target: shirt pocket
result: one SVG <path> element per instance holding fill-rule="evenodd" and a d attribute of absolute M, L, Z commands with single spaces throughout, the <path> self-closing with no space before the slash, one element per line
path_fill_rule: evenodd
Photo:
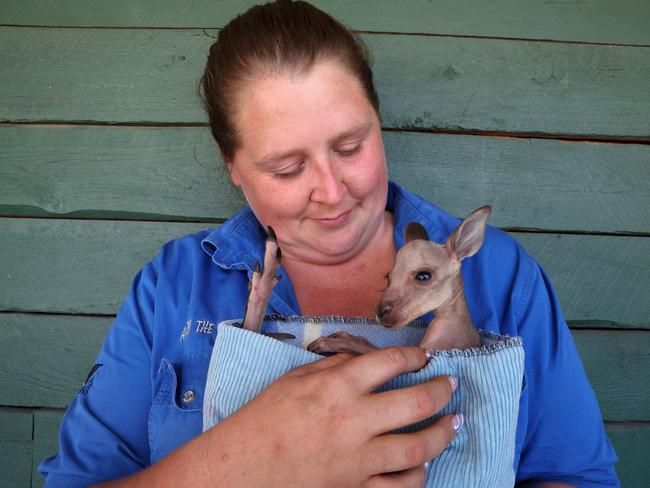
<path fill-rule="evenodd" d="M 211 351 L 188 354 L 181 363 L 175 363 L 165 358 L 161 360 L 156 379 L 154 383 L 153 401 L 149 416 L 149 423 L 148 427 L 151 463 L 155 462 L 198 435 L 202 432 L 202 411 L 208 365 L 210 360 Z"/>

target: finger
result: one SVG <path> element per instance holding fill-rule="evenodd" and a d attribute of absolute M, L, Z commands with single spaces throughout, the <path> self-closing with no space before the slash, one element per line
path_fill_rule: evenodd
<path fill-rule="evenodd" d="M 352 356 L 348 354 L 339 354 L 327 357 L 305 365 L 296 368 L 286 375 L 304 375 L 311 374 L 331 368 L 338 366 L 350 360 Z"/>
<path fill-rule="evenodd" d="M 455 434 L 453 424 L 454 415 L 445 415 L 429 426 L 417 432 L 405 434 L 387 434 L 374 439 L 366 452 L 366 458 L 369 463 L 368 469 L 374 473 L 392 472 L 406 470 L 422 464 L 438 456 L 448 445 Z"/>
<path fill-rule="evenodd" d="M 426 473 L 424 466 L 422 465 L 410 469 L 395 473 L 382 474 L 373 476 L 361 485 L 364 488 L 421 488 L 424 484 Z"/>
<path fill-rule="evenodd" d="M 425 365 L 427 361 L 424 349 L 417 347 L 390 347 L 374 350 L 350 360 L 342 367 L 347 381 L 362 391 L 369 393 L 399 374 L 419 370 Z"/>
<path fill-rule="evenodd" d="M 392 390 L 371 395 L 366 397 L 366 405 L 364 409 L 373 420 L 373 426 L 378 434 L 384 433 L 419 422 L 432 416 L 438 412 L 449 403 L 453 390 L 452 383 L 448 376 L 438 376 L 427 382 L 409 387 Z"/>

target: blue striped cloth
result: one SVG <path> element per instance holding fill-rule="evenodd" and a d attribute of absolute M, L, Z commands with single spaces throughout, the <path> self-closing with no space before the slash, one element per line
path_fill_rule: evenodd
<path fill-rule="evenodd" d="M 481 332 L 482 346 L 476 349 L 436 351 L 433 358 L 422 370 L 398 376 L 377 391 L 382 391 L 418 384 L 440 375 L 455 375 L 459 380 L 459 385 L 450 402 L 440 413 L 428 420 L 400 430 L 413 431 L 428 425 L 441 415 L 460 412 L 466 417 L 464 427 L 442 454 L 430 461 L 425 487 L 513 487 L 515 480 L 513 465 L 518 411 L 524 368 L 524 352 L 520 338 Z M 418 345 L 426 329 L 426 324 L 415 323 L 401 329 L 387 329 L 370 320 L 365 319 L 290 317 L 271 316 L 266 318 L 262 330 L 266 332 L 285 332 L 295 335 L 296 339 L 279 341 L 263 335 L 241 329 L 239 320 L 220 323 L 208 371 L 203 408 L 203 431 L 208 429 L 243 406 L 281 375 L 299 366 L 323 358 L 304 349 L 315 338 L 342 330 L 357 335 L 362 335 L 379 347 L 391 345 Z"/>

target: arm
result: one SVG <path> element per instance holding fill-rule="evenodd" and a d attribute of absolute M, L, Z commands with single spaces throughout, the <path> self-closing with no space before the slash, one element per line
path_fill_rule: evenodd
<path fill-rule="evenodd" d="M 418 486 L 424 478 L 423 463 L 438 454 L 450 442 L 452 431 L 450 415 L 443 417 L 427 429 L 418 433 L 398 436 L 384 434 L 396 428 L 430 417 L 449 401 L 451 389 L 446 377 L 397 392 L 372 393 L 378 386 L 399 373 L 419 369 L 426 364 L 425 353 L 419 348 L 387 349 L 355 359 L 340 355 L 297 369 L 281 378 L 245 407 L 214 428 L 194 438 L 152 466 L 150 460 L 148 423 L 152 401 L 151 356 L 156 343 L 152 325 L 158 275 L 155 264 L 148 264 L 137 276 L 97 359 L 99 366 L 81 391 L 74 399 L 61 426 L 59 453 L 42 464 L 38 470 L 46 475 L 46 487 L 80 487 L 124 477 L 104 486 L 208 486 L 216 481 L 230 486 L 284 484 L 287 479 L 303 480 L 306 486 L 317 486 L 337 479 L 336 485 L 358 484 L 365 480 L 379 481 L 384 477 L 396 477 L 409 486 Z M 393 471 L 404 471 L 398 475 L 386 474 Z"/>
<path fill-rule="evenodd" d="M 520 482 L 539 483 L 544 480 L 584 487 L 620 486 L 614 468 L 616 456 L 605 434 L 603 422 L 596 398 L 586 376 L 571 334 L 562 315 L 555 292 L 543 270 L 526 254 L 527 262 L 526 282 L 528 292 L 523 294 L 516 310 L 519 334 L 523 337 L 526 350 L 527 413 L 528 419 L 517 477 Z"/>
<path fill-rule="evenodd" d="M 447 403 L 452 393 L 451 383 L 444 377 L 439 377 L 431 382 L 397 391 L 372 393 L 374 389 L 399 373 L 421 369 L 426 363 L 425 354 L 420 348 L 388 348 L 351 359 L 345 355 L 338 355 L 298 368 L 282 377 L 235 414 L 177 450 L 152 467 L 128 478 L 98 485 L 102 487 L 192 487 L 213 485 L 226 486 L 285 486 L 289 478 L 296 486 L 352 486 L 380 484 L 384 478 L 391 478 L 405 486 L 421 486 L 424 479 L 423 463 L 439 454 L 450 442 L 453 432 L 451 415 L 445 416 L 429 427 L 417 433 L 393 435 L 385 433 L 394 429 L 431 416 Z"/>

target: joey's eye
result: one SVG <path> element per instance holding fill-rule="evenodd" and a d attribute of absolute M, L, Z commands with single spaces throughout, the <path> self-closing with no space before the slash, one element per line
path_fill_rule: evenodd
<path fill-rule="evenodd" d="M 427 281 L 431 280 L 431 273 L 427 271 L 421 271 L 420 273 L 419 271 L 415 277 L 415 279 L 418 281 Z"/>

